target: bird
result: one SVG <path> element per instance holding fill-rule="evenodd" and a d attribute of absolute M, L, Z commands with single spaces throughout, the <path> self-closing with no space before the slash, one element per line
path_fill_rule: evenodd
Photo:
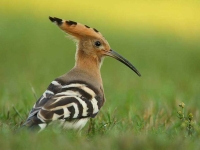
<path fill-rule="evenodd" d="M 51 82 L 46 90 L 42 95 L 36 102 L 32 108 L 26 120 L 23 124 L 23 127 L 27 127 L 29 129 L 36 130 L 39 132 L 46 128 L 50 124 L 55 121 L 58 121 L 60 126 L 65 129 L 70 129 L 81 130 L 86 124 L 90 118 L 94 118 L 98 113 L 106 101 L 104 92 L 102 79 L 100 71 L 101 66 L 105 57 L 109 56 L 119 61 L 124 64 L 132 70 L 139 76 L 142 76 L 139 72 L 130 62 L 115 51 L 111 48 L 109 44 L 102 34 L 96 29 L 80 23 L 73 21 L 69 20 L 65 20 L 55 17 L 49 17 L 50 21 L 54 23 L 72 39 L 76 44 L 75 64 L 72 69 L 63 75 L 55 79 Z"/>

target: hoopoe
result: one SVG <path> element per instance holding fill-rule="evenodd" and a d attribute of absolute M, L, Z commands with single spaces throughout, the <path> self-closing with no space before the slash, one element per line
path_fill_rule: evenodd
<path fill-rule="evenodd" d="M 131 69 L 139 76 L 141 76 L 135 67 L 128 61 L 116 52 L 111 49 L 109 44 L 100 32 L 94 28 L 72 21 L 67 21 L 54 17 L 49 17 L 49 19 L 75 40 L 77 46 L 75 58 L 75 66 L 67 73 L 57 78 L 51 82 L 47 89 L 34 105 L 26 121 L 23 125 L 31 129 L 35 129 L 36 128 L 40 129 L 39 131 L 43 130 L 48 124 L 56 120 L 59 120 L 64 128 L 73 129 L 82 129 L 90 118 L 94 118 L 98 113 L 105 101 L 105 98 L 102 80 L 100 72 L 100 68 L 104 57 L 107 56 L 113 57 L 127 66 Z"/>

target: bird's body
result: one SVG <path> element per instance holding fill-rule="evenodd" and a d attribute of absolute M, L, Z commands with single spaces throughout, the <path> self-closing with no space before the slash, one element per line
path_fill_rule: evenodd
<path fill-rule="evenodd" d="M 47 89 L 35 104 L 30 112 L 28 117 L 24 125 L 30 128 L 35 128 L 39 127 L 40 130 L 44 129 L 47 125 L 53 121 L 59 120 L 64 128 L 82 129 L 87 122 L 89 118 L 95 117 L 103 105 L 105 101 L 105 99 L 102 80 L 100 72 L 100 69 L 104 56 L 110 56 L 120 61 L 126 65 L 134 71 L 139 75 L 139 73 L 128 61 L 112 50 L 110 48 L 109 44 L 101 34 L 101 33 L 96 30 L 85 25 L 80 24 L 73 21 L 65 21 L 58 18 L 54 18 L 50 17 L 50 20 L 55 23 L 63 30 L 73 37 L 73 38 L 77 43 L 76 58 L 76 62 L 74 68 L 67 73 L 57 78 L 51 82 Z"/>

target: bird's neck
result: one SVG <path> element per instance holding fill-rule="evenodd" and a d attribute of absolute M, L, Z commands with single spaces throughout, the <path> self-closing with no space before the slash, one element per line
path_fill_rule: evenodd
<path fill-rule="evenodd" d="M 97 78 L 95 79 L 98 80 L 102 85 L 102 80 L 101 76 L 100 71 L 101 64 L 103 60 L 102 60 L 99 58 L 85 53 L 84 51 L 78 50 L 76 54 L 76 61 L 75 68 L 81 71 L 85 72 L 93 78 Z"/>

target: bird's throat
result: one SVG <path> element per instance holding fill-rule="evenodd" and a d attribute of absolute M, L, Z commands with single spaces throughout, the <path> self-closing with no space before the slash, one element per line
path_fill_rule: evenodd
<path fill-rule="evenodd" d="M 89 55 L 88 55 L 82 51 L 78 50 L 76 54 L 76 61 L 75 68 L 80 69 L 78 70 L 82 70 L 95 77 L 99 79 L 97 80 L 101 80 L 101 76 L 100 71 L 101 64 L 103 60 L 103 59 L 98 58 L 97 56 Z"/>

